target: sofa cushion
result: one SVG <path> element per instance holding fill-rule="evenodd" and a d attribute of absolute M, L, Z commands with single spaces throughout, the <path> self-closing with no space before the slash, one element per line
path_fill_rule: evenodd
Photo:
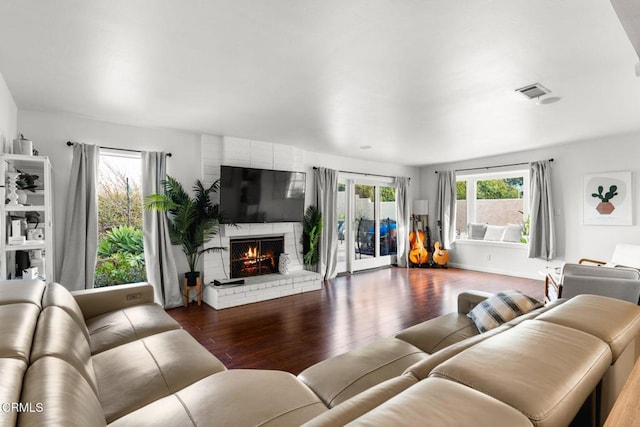
<path fill-rule="evenodd" d="M 64 360 L 76 369 L 84 378 L 97 395 L 97 385 L 89 345 L 85 336 L 75 320 L 62 308 L 55 306 L 44 307 L 39 318 L 34 339 L 31 361 L 35 361 L 46 356 L 56 357 Z"/>
<path fill-rule="evenodd" d="M 142 425 L 201 426 L 217 425 L 224 426 L 271 426 L 276 427 L 297 426 L 325 412 L 327 408 L 314 393 L 292 375 L 281 371 L 253 370 L 236 369 L 211 375 L 171 395 L 152 403 L 113 422 L 110 427 L 138 426 Z"/>
<path fill-rule="evenodd" d="M 478 334 L 478 330 L 472 320 L 464 314 L 456 313 L 452 313 L 434 318 L 408 328 L 394 336 L 413 345 L 425 352 L 431 354 L 439 350 L 452 344 Z"/>
<path fill-rule="evenodd" d="M 90 336 L 92 355 L 117 346 L 148 336 L 170 330 L 180 329 L 180 325 L 167 314 L 161 306 L 151 303 L 132 306 L 85 320 Z"/>
<path fill-rule="evenodd" d="M 513 319 L 521 315 L 543 306 L 540 302 L 516 290 L 509 290 L 500 292 L 483 301 L 471 310 L 468 315 L 473 321 L 480 332 L 485 332 Z"/>
<path fill-rule="evenodd" d="M 501 401 L 527 415 L 536 426 L 568 425 L 607 370 L 611 361 L 611 353 L 608 346 L 602 340 L 581 331 L 539 320 L 527 320 L 519 325 L 483 341 L 446 361 L 433 369 L 431 377 L 441 377 L 466 385 Z"/>
<path fill-rule="evenodd" d="M 21 390 L 24 375 L 27 369 L 27 363 L 23 360 L 12 358 L 0 358 L 0 404 L 6 405 L 20 401 Z M 5 408 L 0 411 L 0 425 L 5 426 L 11 426 L 16 425 L 17 411 L 7 410 Z"/>
<path fill-rule="evenodd" d="M 462 352 L 468 348 L 492 336 L 503 332 L 511 328 L 508 323 L 484 333 L 478 334 L 442 349 L 430 355 L 424 359 L 407 368 L 404 374 L 410 375 L 419 380 L 427 378 L 435 367 L 454 356 Z"/>
<path fill-rule="evenodd" d="M 54 306 L 59 307 L 67 312 L 67 313 L 76 323 L 89 342 L 89 333 L 81 310 L 76 301 L 68 290 L 58 283 L 49 283 L 44 293 L 42 303 L 43 307 Z"/>
<path fill-rule="evenodd" d="M 20 359 L 28 363 L 30 358 L 33 337 L 40 312 L 40 308 L 34 304 L 28 303 L 14 303 L 16 304 L 0 305 L 0 346 L 0 357 L 11 357 Z"/>
<path fill-rule="evenodd" d="M 110 422 L 155 400 L 160 399 L 185 387 L 211 374 L 223 371 L 227 368 L 185 331 L 180 329 L 160 333 L 104 351 L 93 356 L 93 361 L 98 387 L 98 393 L 107 421 Z"/>
<path fill-rule="evenodd" d="M 42 307 L 42 299 L 45 288 L 45 284 L 42 280 L 35 279 L 31 280 L 7 280 L 2 282 L 2 286 L 0 286 L 0 305 L 6 304 L 23 303 L 30 303 L 35 305 L 40 308 Z"/>
<path fill-rule="evenodd" d="M 410 375 L 401 375 L 385 381 L 366 390 L 334 407 L 308 422 L 303 425 L 306 427 L 319 427 L 324 426 L 329 427 L 346 425 L 350 422 L 380 405 L 418 382 L 416 378 Z"/>
<path fill-rule="evenodd" d="M 349 424 L 351 426 L 474 426 L 482 425 L 487 426 L 531 427 L 532 423 L 526 416 L 510 406 L 476 390 L 454 382 L 436 378 L 429 378 L 414 385 Z"/>
<path fill-rule="evenodd" d="M 394 338 L 385 338 L 360 347 L 332 358 L 320 362 L 308 368 L 299 374 L 298 378 L 302 381 L 318 395 L 328 407 L 332 407 L 371 387 L 388 379 L 400 375 L 407 367 L 428 356 L 416 347 L 402 340 Z"/>
<path fill-rule="evenodd" d="M 609 345 L 615 362 L 631 340 L 640 333 L 640 309 L 638 305 L 617 299 L 585 294 L 576 296 L 568 300 L 558 308 L 547 311 L 536 319 L 574 328 L 598 337 Z"/>
<path fill-rule="evenodd" d="M 55 357 L 43 357 L 32 364 L 28 369 L 24 379 L 23 390 L 20 401 L 32 404 L 32 410 L 18 413 L 18 424 L 22 426 L 87 426 L 98 427 L 107 425 L 99 402 L 92 389 L 85 379 L 73 367 L 63 360 Z"/>

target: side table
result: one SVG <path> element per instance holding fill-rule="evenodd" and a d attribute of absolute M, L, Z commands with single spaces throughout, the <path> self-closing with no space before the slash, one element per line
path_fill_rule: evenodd
<path fill-rule="evenodd" d="M 562 284 L 560 283 L 561 273 L 561 268 L 548 268 L 541 272 L 545 277 L 544 292 L 544 303 L 546 304 L 557 299 L 562 297 Z"/>
<path fill-rule="evenodd" d="M 189 286 L 186 278 L 183 279 L 183 287 L 184 307 L 187 307 L 189 303 L 189 291 L 194 288 L 196 289 L 197 297 L 197 305 L 199 306 L 201 305 L 202 289 L 201 281 L 201 277 L 196 277 L 196 284 Z"/>

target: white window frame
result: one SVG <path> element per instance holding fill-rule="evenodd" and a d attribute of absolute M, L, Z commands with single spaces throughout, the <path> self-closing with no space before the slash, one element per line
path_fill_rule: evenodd
<path fill-rule="evenodd" d="M 529 201 L 529 171 L 526 169 L 515 169 L 506 171 L 477 173 L 467 174 L 457 174 L 456 178 L 456 182 L 461 181 L 466 181 L 467 223 L 464 232 L 467 232 L 469 223 L 477 222 L 475 218 L 476 210 L 476 182 L 495 179 L 516 178 L 523 177 L 523 218 L 527 218 L 530 212 Z M 486 241 L 492 245 L 517 246 L 526 246 L 521 243 Z M 471 242 L 475 243 L 480 241 L 464 238 L 458 238 L 456 242 Z M 461 234 L 464 231 L 460 230 Z"/>

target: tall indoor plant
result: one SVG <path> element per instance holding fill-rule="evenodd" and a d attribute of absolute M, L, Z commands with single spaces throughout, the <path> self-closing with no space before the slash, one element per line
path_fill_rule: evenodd
<path fill-rule="evenodd" d="M 211 195 L 219 190 L 219 179 L 206 189 L 201 181 L 197 180 L 193 188 L 194 194 L 192 198 L 177 180 L 169 175 L 163 182 L 165 193 L 155 193 L 145 198 L 145 209 L 166 212 L 171 243 L 175 245 L 180 245 L 189 265 L 189 272 L 184 274 L 190 285 L 195 283 L 200 274 L 196 269 L 203 253 L 211 251 L 219 251 L 227 249 L 222 247 L 214 247 L 203 249 L 203 245 L 217 234 L 219 224 L 225 224 L 229 223 L 219 209 L 219 205 L 212 202 Z"/>
<path fill-rule="evenodd" d="M 319 261 L 320 252 L 320 241 L 319 241 L 322 231 L 322 215 L 317 207 L 311 204 L 306 210 L 303 220 L 302 245 L 303 247 L 303 259 L 306 269 L 313 270 Z"/>

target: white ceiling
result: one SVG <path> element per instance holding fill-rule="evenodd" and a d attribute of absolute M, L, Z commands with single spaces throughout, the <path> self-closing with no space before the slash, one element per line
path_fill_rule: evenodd
<path fill-rule="evenodd" d="M 640 130 L 640 79 L 633 74 L 638 57 L 609 0 L 268 0 L 127 0 L 1 0 L 0 5 L 0 69 L 20 109 L 64 112 L 106 121 L 255 139 L 298 146 L 305 150 L 412 165 L 424 165 L 491 155 Z M 513 90 L 539 81 L 563 100 L 550 105 L 537 105 Z"/>

